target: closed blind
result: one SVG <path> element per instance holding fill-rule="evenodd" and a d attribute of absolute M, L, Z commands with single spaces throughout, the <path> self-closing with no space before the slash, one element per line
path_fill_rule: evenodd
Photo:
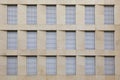
<path fill-rule="evenodd" d="M 114 50 L 114 32 L 110 31 L 112 32 L 109 32 L 105 31 L 104 34 L 104 49 L 107 50 Z"/>
<path fill-rule="evenodd" d="M 66 57 L 66 74 L 71 75 L 75 75 L 76 73 L 76 57 Z"/>
<path fill-rule="evenodd" d="M 37 58 L 35 57 L 27 57 L 27 74 L 30 75 L 36 75 L 37 73 Z"/>
<path fill-rule="evenodd" d="M 114 6 L 110 5 L 106 5 L 108 6 L 104 6 L 104 24 L 114 24 Z"/>
<path fill-rule="evenodd" d="M 92 56 L 88 57 L 85 57 L 85 73 L 88 75 L 94 75 L 95 73 L 95 57 L 90 57 Z"/>
<path fill-rule="evenodd" d="M 7 57 L 7 75 L 17 75 L 17 69 L 18 71 L 17 67 L 17 63 L 18 65 L 17 61 L 17 57 Z"/>
<path fill-rule="evenodd" d="M 76 49 L 76 33 L 71 31 L 67 31 L 66 34 L 66 49 L 70 50 L 71 49 Z"/>
<path fill-rule="evenodd" d="M 30 49 L 36 49 L 37 47 L 37 32 L 35 31 L 28 31 L 27 34 L 27 48 Z"/>
<path fill-rule="evenodd" d="M 95 6 L 91 5 L 87 5 L 86 7 L 85 5 L 85 24 L 95 24 Z"/>
<path fill-rule="evenodd" d="M 46 64 L 46 73 L 49 75 L 55 75 L 56 73 L 57 66 L 55 65 L 57 65 L 56 61 L 57 63 L 56 57 L 47 57 Z"/>
<path fill-rule="evenodd" d="M 48 50 L 55 49 L 56 49 L 56 45 L 57 47 L 56 42 L 56 32 L 54 31 L 47 31 L 46 36 L 46 47 Z"/>
<path fill-rule="evenodd" d="M 46 7 L 46 23 L 49 24 L 56 24 L 56 6 L 54 5 L 49 5 L 47 6 Z"/>
<path fill-rule="evenodd" d="M 66 24 L 75 24 L 76 22 L 76 9 L 74 5 L 67 5 L 66 8 Z"/>
<path fill-rule="evenodd" d="M 104 70 L 106 75 L 114 75 L 115 73 L 115 61 L 114 57 L 105 57 Z"/>
<path fill-rule="evenodd" d="M 7 49 L 13 50 L 17 49 L 17 31 L 8 31 L 7 34 Z"/>
<path fill-rule="evenodd" d="M 85 32 L 85 48 L 89 50 L 94 50 L 95 48 L 95 32 L 91 31 L 87 32 L 89 31 Z"/>

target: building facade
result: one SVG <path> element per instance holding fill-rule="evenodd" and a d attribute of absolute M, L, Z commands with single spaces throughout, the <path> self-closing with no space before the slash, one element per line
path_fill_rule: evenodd
<path fill-rule="evenodd" d="M 71 1 L 63 0 L 6 0 L 0 0 L 0 80 L 120 80 L 120 22 L 120 0 L 69 0 Z"/>

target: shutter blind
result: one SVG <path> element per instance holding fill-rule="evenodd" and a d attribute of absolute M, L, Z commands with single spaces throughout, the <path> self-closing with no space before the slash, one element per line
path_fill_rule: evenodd
<path fill-rule="evenodd" d="M 7 34 L 7 48 L 13 50 L 17 49 L 17 31 L 8 31 Z"/>
<path fill-rule="evenodd" d="M 28 5 L 27 8 L 27 24 L 36 24 L 37 22 L 37 6 L 32 5 Z"/>
<path fill-rule="evenodd" d="M 108 5 L 104 7 L 104 24 L 114 24 L 114 6 Z"/>
<path fill-rule="evenodd" d="M 7 57 L 7 75 L 17 75 L 17 57 Z"/>
<path fill-rule="evenodd" d="M 88 75 L 94 75 L 95 73 L 95 57 L 85 57 L 85 73 Z"/>
<path fill-rule="evenodd" d="M 104 69 L 106 75 L 114 75 L 115 73 L 115 61 L 114 57 L 105 57 L 105 65 L 104 63 L 105 69 L 104 67 L 105 71 Z"/>
<path fill-rule="evenodd" d="M 66 57 L 66 74 L 71 75 L 72 75 L 76 74 L 76 57 Z"/>
<path fill-rule="evenodd" d="M 33 75 L 37 74 L 37 58 L 35 57 L 27 57 L 27 74 L 29 75 Z"/>
<path fill-rule="evenodd" d="M 95 24 L 95 6 L 90 5 L 86 5 L 88 6 L 85 6 L 85 24 Z"/>
<path fill-rule="evenodd" d="M 85 47 L 86 49 L 91 50 L 95 49 L 95 32 L 85 32 Z"/>
<path fill-rule="evenodd" d="M 74 5 L 68 6 L 67 4 L 66 9 L 66 24 L 75 24 L 76 22 L 76 10 Z"/>
<path fill-rule="evenodd" d="M 56 32 L 50 31 L 52 32 L 48 31 L 47 30 L 46 37 L 46 48 L 50 50 L 51 49 L 56 49 Z"/>
<path fill-rule="evenodd" d="M 56 6 L 52 5 L 48 6 L 50 5 L 46 6 L 46 23 L 49 24 L 56 24 Z"/>
<path fill-rule="evenodd" d="M 8 5 L 7 8 L 7 23 L 10 24 L 17 24 L 17 6 L 15 5 Z"/>
<path fill-rule="evenodd" d="M 56 74 L 56 73 L 57 65 L 56 67 L 57 62 L 56 64 L 57 60 L 56 62 L 56 57 L 47 57 L 46 64 L 46 72 L 48 75 L 52 75 Z"/>
<path fill-rule="evenodd" d="M 66 34 L 66 49 L 70 50 L 71 49 L 76 49 L 76 33 L 71 31 L 67 31 Z"/>
<path fill-rule="evenodd" d="M 37 47 L 37 32 L 33 31 L 28 31 L 27 34 L 27 48 L 30 49 L 36 49 Z"/>
<path fill-rule="evenodd" d="M 112 32 L 106 32 L 108 31 L 104 32 L 104 49 L 107 50 L 114 50 L 114 32 L 110 31 Z"/>

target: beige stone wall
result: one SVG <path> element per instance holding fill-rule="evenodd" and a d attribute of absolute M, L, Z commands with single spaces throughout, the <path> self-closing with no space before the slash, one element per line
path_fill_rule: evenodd
<path fill-rule="evenodd" d="M 118 0 L 0 0 L 0 80 L 120 80 L 120 1 Z M 26 25 L 26 5 L 28 5 L 29 4 L 37 4 L 37 25 Z M 8 76 L 6 73 L 7 60 L 6 56 L 18 56 L 18 75 L 14 76 Z M 18 24 L 16 25 L 8 25 L 7 22 L 7 8 L 6 6 L 12 4 L 17 4 L 18 6 Z M 37 56 L 37 71 L 38 69 L 37 75 L 33 76 L 28 76 L 26 72 L 26 56 L 28 56 L 29 55 L 33 55 Z M 52 5 L 50 4 L 57 5 L 57 24 L 55 25 L 46 25 L 46 5 Z M 65 22 L 65 5 L 70 5 L 72 4 L 76 5 L 76 24 L 74 25 L 66 25 Z M 115 5 L 115 24 L 113 25 L 104 25 L 104 5 Z M 104 31 L 115 31 L 115 50 L 113 51 L 108 51 L 104 50 Z M 7 50 L 7 31 L 10 30 L 17 30 L 18 34 L 18 49 L 16 50 Z M 48 31 L 49 30 L 55 30 L 57 33 L 57 49 L 55 50 L 49 50 L 51 51 L 46 50 L 46 31 Z M 104 56 L 115 56 L 115 75 L 108 76 L 104 75 Z M 27 50 L 26 45 L 26 31 L 28 31 L 29 30 L 36 30 L 37 32 L 37 50 Z M 65 72 L 65 56 L 76 56 L 76 75 L 67 76 Z M 96 58 L 96 74 L 91 76 L 85 75 L 85 56 L 95 56 Z M 56 56 L 57 58 L 57 74 L 53 76 L 47 75 L 46 74 L 46 56 Z M 84 22 L 85 15 L 84 5 L 95 5 L 95 25 L 85 25 Z M 76 31 L 76 50 L 66 50 L 65 47 L 65 31 Z M 95 31 L 95 50 L 85 50 L 84 33 L 86 31 Z"/>

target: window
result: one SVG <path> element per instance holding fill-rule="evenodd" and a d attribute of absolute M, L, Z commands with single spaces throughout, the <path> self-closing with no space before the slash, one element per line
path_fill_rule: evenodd
<path fill-rule="evenodd" d="M 27 57 L 27 74 L 30 75 L 36 75 L 37 73 L 37 58 L 35 57 Z"/>
<path fill-rule="evenodd" d="M 47 5 L 46 8 L 46 23 L 49 24 L 56 24 L 56 6 L 54 5 Z"/>
<path fill-rule="evenodd" d="M 37 47 L 37 32 L 35 31 L 28 31 L 27 34 L 27 48 L 30 49 L 36 49 Z"/>
<path fill-rule="evenodd" d="M 7 8 L 7 23 L 10 24 L 17 24 L 17 5 L 8 5 Z"/>
<path fill-rule="evenodd" d="M 94 75 L 95 73 L 95 57 L 90 56 L 86 56 L 88 57 L 85 57 L 85 71 L 86 75 Z"/>
<path fill-rule="evenodd" d="M 86 31 L 85 34 L 85 48 L 89 50 L 94 50 L 95 48 L 95 32 L 91 31 Z"/>
<path fill-rule="evenodd" d="M 95 6 L 93 5 L 86 5 L 85 8 L 85 24 L 95 24 Z"/>
<path fill-rule="evenodd" d="M 27 8 L 27 24 L 37 24 L 37 6 L 35 5 L 28 5 Z"/>
<path fill-rule="evenodd" d="M 104 49 L 107 50 L 114 50 L 114 32 L 112 31 L 105 31 L 104 34 Z"/>
<path fill-rule="evenodd" d="M 17 31 L 8 31 L 7 34 L 7 49 L 14 50 L 18 49 L 17 48 Z"/>
<path fill-rule="evenodd" d="M 50 50 L 56 49 L 56 32 L 54 31 L 47 31 L 46 36 L 46 47 L 49 51 Z"/>
<path fill-rule="evenodd" d="M 107 57 L 109 56 L 105 57 L 104 70 L 106 75 L 114 75 L 115 73 L 115 60 L 113 56 Z"/>
<path fill-rule="evenodd" d="M 66 57 L 66 74 L 69 75 L 75 75 L 76 73 L 76 57 Z"/>
<path fill-rule="evenodd" d="M 66 34 L 66 49 L 71 50 L 72 49 L 76 49 L 76 33 L 73 31 L 67 31 Z"/>
<path fill-rule="evenodd" d="M 13 56 L 9 56 L 8 58 L 7 56 L 7 75 L 17 75 L 17 57 Z"/>
<path fill-rule="evenodd" d="M 106 6 L 104 6 L 104 24 L 114 24 L 114 6 L 108 5 Z"/>
<path fill-rule="evenodd" d="M 57 68 L 56 64 L 57 60 L 56 62 L 56 57 L 47 57 L 46 64 L 46 73 L 49 75 L 55 75 L 56 74 L 56 70 Z"/>
<path fill-rule="evenodd" d="M 75 24 L 76 22 L 76 9 L 74 5 L 67 5 L 66 8 L 66 24 Z"/>

